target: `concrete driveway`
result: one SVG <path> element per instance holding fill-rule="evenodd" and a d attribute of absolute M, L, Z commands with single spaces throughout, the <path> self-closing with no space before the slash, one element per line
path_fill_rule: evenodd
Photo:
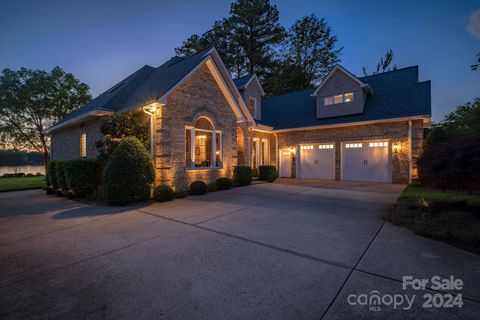
<path fill-rule="evenodd" d="M 381 318 L 464 319 L 477 317 L 480 313 L 480 257 L 416 235 L 407 230 L 383 222 L 382 217 L 404 186 L 385 184 L 282 180 L 273 184 L 261 184 L 181 199 L 162 204 L 155 203 L 132 207 L 98 207 L 45 195 L 42 191 L 0 193 L 0 318 L 5 319 L 320 319 Z M 423 307 L 424 294 L 453 293 L 458 291 L 402 289 L 402 277 L 427 278 L 434 276 L 447 277 L 451 275 L 463 280 L 463 308 Z M 370 295 L 376 289 L 381 297 L 415 296 L 410 309 L 406 303 L 395 307 L 386 300 L 380 305 L 364 305 L 356 299 L 363 294 Z"/>

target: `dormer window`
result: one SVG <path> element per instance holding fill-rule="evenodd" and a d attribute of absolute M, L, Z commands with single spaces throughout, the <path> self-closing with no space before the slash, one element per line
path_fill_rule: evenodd
<path fill-rule="evenodd" d="M 354 94 L 353 92 L 349 92 L 343 94 L 325 97 L 324 98 L 324 104 L 325 106 L 339 104 L 345 103 L 349 103 L 354 101 Z"/>

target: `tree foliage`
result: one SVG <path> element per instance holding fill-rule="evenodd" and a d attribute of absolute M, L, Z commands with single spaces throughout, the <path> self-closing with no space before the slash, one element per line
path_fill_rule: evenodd
<path fill-rule="evenodd" d="M 231 4 L 230 16 L 220 21 L 216 21 L 212 29 L 201 36 L 194 34 L 174 50 L 181 56 L 189 56 L 214 45 L 222 57 L 226 66 L 235 76 L 239 77 L 248 73 L 256 73 L 262 79 L 271 69 L 276 46 L 282 43 L 284 36 L 284 28 L 280 25 L 278 9 L 267 0 L 237 0 Z"/>
<path fill-rule="evenodd" d="M 393 65 L 391 68 L 390 66 L 393 61 L 394 55 L 392 50 L 388 50 L 385 55 L 385 56 L 379 59 L 381 60 L 377 63 L 375 71 L 371 73 L 372 75 L 384 72 L 397 70 L 398 69 L 397 65 Z M 363 67 L 363 72 L 365 76 L 369 75 L 365 67 Z"/>
<path fill-rule="evenodd" d="M 49 140 L 45 130 L 74 110 L 91 99 L 88 86 L 75 78 L 73 74 L 64 72 L 60 67 L 56 67 L 50 72 L 21 68 L 17 71 L 4 69 L 0 77 L 0 135 L 3 143 L 14 144 L 17 148 L 34 150 L 43 154 L 45 165 L 48 160 L 49 148 Z"/>
<path fill-rule="evenodd" d="M 97 149 L 99 150 L 99 154 L 98 158 L 102 163 L 106 163 L 113 152 L 124 138 L 132 136 L 137 138 L 142 143 L 145 148 L 149 148 L 149 127 L 147 123 L 143 123 L 133 112 L 126 112 L 124 113 L 118 113 L 106 116 L 101 120 L 100 130 L 103 135 L 103 139 L 96 142 Z"/>

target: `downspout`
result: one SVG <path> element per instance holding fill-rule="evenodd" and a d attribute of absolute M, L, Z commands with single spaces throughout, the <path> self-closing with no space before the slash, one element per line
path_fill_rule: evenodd
<path fill-rule="evenodd" d="M 279 159 L 278 142 L 278 138 L 276 133 L 273 133 L 275 137 L 275 153 L 276 157 L 275 155 L 276 160 L 275 162 L 277 170 L 279 170 Z"/>
<path fill-rule="evenodd" d="M 413 182 L 412 181 L 413 162 L 412 151 L 413 144 L 412 143 L 412 120 L 410 120 L 408 121 L 409 127 L 408 134 L 409 152 L 408 156 L 409 170 L 409 183 Z"/>
<path fill-rule="evenodd" d="M 154 161 L 154 121 L 153 113 L 148 111 L 144 108 L 142 108 L 143 111 L 150 116 L 150 150 L 152 161 Z"/>

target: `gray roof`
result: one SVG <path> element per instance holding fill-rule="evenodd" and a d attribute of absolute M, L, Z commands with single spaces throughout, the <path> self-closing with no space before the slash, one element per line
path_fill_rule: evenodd
<path fill-rule="evenodd" d="M 176 56 L 172 58 L 160 66 L 156 68 L 146 65 L 141 68 L 109 89 L 78 109 L 74 111 L 61 120 L 56 125 L 60 124 L 76 117 L 96 110 L 116 112 L 129 110 L 156 101 L 166 93 L 179 82 L 202 61 L 203 61 L 208 54 L 210 48 L 189 57 L 184 58 Z"/>
<path fill-rule="evenodd" d="M 431 115 L 431 96 L 430 81 L 418 82 L 418 65 L 393 71 L 357 78 L 368 85 L 373 89 L 373 95 L 368 96 L 365 104 L 363 113 L 354 115 L 319 119 L 316 118 L 316 98 L 311 96 L 315 88 L 285 94 L 262 99 L 262 124 L 271 126 L 275 129 L 285 129 L 346 123 L 404 117 Z"/>
<path fill-rule="evenodd" d="M 253 77 L 253 74 L 248 74 L 246 75 L 241 77 L 237 79 L 233 80 L 237 88 L 241 87 L 247 84 L 249 80 Z"/>

